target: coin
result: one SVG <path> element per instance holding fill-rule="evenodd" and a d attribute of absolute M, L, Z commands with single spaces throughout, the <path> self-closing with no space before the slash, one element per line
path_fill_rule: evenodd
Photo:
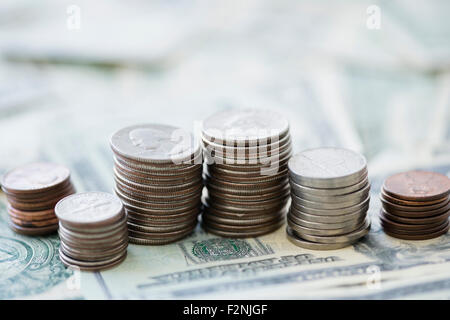
<path fill-rule="evenodd" d="M 72 259 L 68 257 L 64 254 L 60 247 L 59 251 L 59 255 L 60 259 L 66 267 L 74 267 L 80 270 L 85 271 L 89 271 L 93 272 L 95 271 L 106 270 L 116 266 L 125 260 L 127 253 L 126 251 L 122 254 L 113 258 L 102 264 L 98 262 L 94 262 L 90 263 L 81 262 L 80 266 L 80 261 Z"/>
<path fill-rule="evenodd" d="M 436 172 L 420 171 L 409 171 L 396 174 L 389 177 L 384 181 L 383 190 L 389 195 L 399 199 L 415 201 L 429 201 L 446 197 L 450 194 L 450 179 L 446 176 Z"/>
<path fill-rule="evenodd" d="M 410 206 L 394 204 L 387 200 L 381 195 L 380 198 L 381 201 L 383 206 L 389 210 L 394 210 L 412 212 L 425 212 L 430 211 L 444 207 L 449 203 L 448 199 L 443 202 L 441 202 L 436 204 L 421 206 Z"/>
<path fill-rule="evenodd" d="M 226 231 L 212 228 L 208 225 L 202 222 L 202 228 L 209 233 L 210 233 L 224 237 L 236 238 L 259 237 L 275 231 L 281 227 L 284 223 L 284 221 L 280 219 L 280 222 L 276 224 L 270 224 L 272 225 L 257 230 L 251 231 Z"/>
<path fill-rule="evenodd" d="M 30 163 L 12 170 L 6 173 L 1 181 L 2 189 L 9 193 L 33 193 L 37 191 L 41 191 L 54 188 L 68 180 L 70 176 L 70 171 L 65 167 L 57 164 L 49 163 Z"/>
<path fill-rule="evenodd" d="M 449 225 L 447 223 L 447 226 L 441 230 L 432 233 L 420 235 L 415 235 L 399 234 L 386 229 L 383 230 L 386 234 L 395 238 L 406 240 L 427 240 L 431 239 L 436 238 L 447 233 L 449 229 Z"/>
<path fill-rule="evenodd" d="M 189 132 L 176 127 L 158 124 L 145 124 L 143 125 L 136 125 L 120 129 L 111 136 L 110 145 L 114 152 L 124 158 L 140 162 L 172 164 L 177 163 L 181 163 L 186 160 L 192 159 L 194 155 L 199 153 L 200 145 Z"/>
<path fill-rule="evenodd" d="M 362 155 L 350 150 L 339 148 L 318 148 L 304 151 L 292 157 L 288 163 L 291 179 L 297 183 L 303 186 L 315 188 L 332 188 L 347 187 L 355 184 L 361 181 L 366 176 L 366 160 Z"/>
<path fill-rule="evenodd" d="M 16 168 L 6 173 L 2 180 L 2 189 L 5 193 L 7 198 L 7 210 L 10 220 L 10 226 L 15 232 L 32 236 L 43 235 L 52 233 L 58 229 L 58 220 L 54 213 L 54 208 L 57 202 L 62 198 L 75 192 L 75 190 L 70 180 L 70 170 L 61 165 L 50 163 L 39 162 L 24 165 Z"/>
<path fill-rule="evenodd" d="M 278 141 L 284 136 L 288 134 L 289 124 L 287 120 L 276 112 L 269 110 L 248 109 L 246 110 L 228 110 L 216 113 L 205 119 L 202 126 L 202 136 L 209 141 L 219 144 L 238 146 L 242 146 L 274 143 L 274 141 Z"/>
<path fill-rule="evenodd" d="M 387 212 L 383 209 L 381 209 L 380 214 L 392 221 L 408 224 L 421 224 L 423 225 L 446 221 L 449 217 L 450 215 L 450 211 L 447 211 L 444 213 L 424 218 L 407 218 L 400 216 L 391 214 Z"/>
<path fill-rule="evenodd" d="M 17 233 L 30 236 L 36 236 L 52 234 L 58 230 L 58 224 L 48 225 L 44 227 L 26 227 L 17 225 L 14 223 L 10 221 L 9 223 L 9 227 L 14 231 Z"/>
<path fill-rule="evenodd" d="M 358 226 L 366 217 L 366 212 L 362 213 L 359 217 L 344 221 L 336 223 L 328 222 L 330 221 L 324 222 L 311 222 L 300 218 L 291 211 L 288 217 L 292 222 L 299 225 L 303 227 L 314 229 L 322 229 L 326 230 L 331 229 L 340 229 Z"/>
<path fill-rule="evenodd" d="M 397 205 L 410 206 L 421 206 L 436 205 L 444 202 L 449 200 L 448 196 L 447 196 L 433 200 L 427 201 L 416 201 L 397 199 L 393 197 L 392 197 L 385 193 L 383 189 L 381 189 L 381 195 L 385 200 Z"/>
<path fill-rule="evenodd" d="M 342 223 L 346 221 L 357 220 L 366 215 L 369 207 L 368 204 L 366 206 L 356 211 L 347 214 L 337 215 L 318 215 L 310 214 L 300 211 L 293 206 L 292 205 L 290 211 L 292 215 L 297 217 L 305 221 L 320 223 Z"/>
<path fill-rule="evenodd" d="M 370 223 L 367 219 L 361 228 L 353 232 L 344 235 L 334 236 L 322 236 L 312 235 L 305 233 L 299 233 L 295 231 L 294 232 L 297 236 L 303 239 L 308 241 L 322 243 L 326 244 L 345 243 L 350 243 L 356 241 L 361 238 L 368 234 L 370 230 Z"/>
<path fill-rule="evenodd" d="M 327 196 L 323 195 L 319 196 L 307 193 L 308 192 L 293 192 L 294 195 L 298 197 L 307 201 L 313 202 L 338 204 L 343 203 L 356 202 L 355 204 L 359 203 L 362 200 L 366 199 L 369 193 L 370 189 L 370 184 L 367 184 L 362 188 L 351 193 L 343 194 L 334 196 Z"/>
<path fill-rule="evenodd" d="M 303 193 L 316 196 L 337 196 L 354 192 L 361 189 L 369 184 L 369 181 L 367 175 L 361 181 L 353 185 L 347 187 L 339 188 L 314 188 L 303 186 L 299 184 L 292 180 L 291 179 L 290 183 L 292 190 L 295 194 L 301 194 Z"/>
<path fill-rule="evenodd" d="M 320 209 L 310 208 L 297 203 L 293 201 L 292 204 L 293 207 L 302 212 L 315 215 L 324 216 L 331 216 L 348 214 L 359 210 L 368 205 L 369 205 L 370 199 L 370 194 L 365 200 L 360 203 L 356 205 L 344 208 L 334 209 Z"/>
<path fill-rule="evenodd" d="M 340 243 L 336 243 L 328 244 L 312 242 L 301 239 L 297 237 L 289 226 L 287 226 L 286 231 L 288 240 L 295 245 L 306 249 L 313 250 L 335 250 L 343 248 L 351 245 L 353 243 L 344 243 L 346 242 Z"/>
<path fill-rule="evenodd" d="M 55 208 L 55 214 L 64 224 L 71 225 L 75 227 L 90 225 L 100 226 L 104 225 L 108 225 L 116 221 L 122 217 L 123 211 L 123 206 L 120 200 L 116 197 L 110 194 L 102 192 L 87 192 L 85 193 L 80 193 L 69 196 L 59 201 Z"/>
<path fill-rule="evenodd" d="M 362 224 L 364 226 L 365 220 L 346 225 L 345 227 L 336 229 L 330 229 L 321 227 L 318 229 L 307 227 L 297 224 L 291 219 L 288 218 L 288 225 L 298 234 L 303 237 L 306 235 L 317 236 L 339 236 L 351 233 L 361 228 Z"/>
<path fill-rule="evenodd" d="M 292 198 L 295 203 L 304 207 L 313 209 L 326 210 L 331 210 L 342 209 L 355 206 L 359 204 L 365 200 L 369 197 L 368 191 L 363 193 L 357 193 L 345 199 L 350 199 L 348 200 L 340 202 L 318 202 L 307 200 L 296 195 L 292 193 Z"/>

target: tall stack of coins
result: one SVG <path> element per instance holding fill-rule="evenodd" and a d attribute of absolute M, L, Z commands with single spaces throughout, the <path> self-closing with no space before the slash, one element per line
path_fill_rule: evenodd
<path fill-rule="evenodd" d="M 82 270 L 93 271 L 103 270 L 109 268 L 118 264 L 124 260 L 126 256 L 128 243 L 126 217 L 121 201 L 115 196 L 111 194 L 100 192 L 78 193 L 67 197 L 58 202 L 55 208 L 55 212 L 59 220 L 59 235 L 61 240 L 61 244 L 59 250 L 60 259 L 67 267 L 76 267 Z"/>
<path fill-rule="evenodd" d="M 54 207 L 59 200 L 75 192 L 74 188 L 70 180 L 70 171 L 66 167 L 51 163 L 32 163 L 17 168 L 5 174 L 2 180 L 2 189 L 6 194 L 8 202 L 8 211 L 10 220 L 9 224 L 11 229 L 18 233 L 28 235 L 43 235 L 55 232 L 58 228 L 58 221 L 54 212 Z"/>
<path fill-rule="evenodd" d="M 110 144 L 114 154 L 114 169 L 115 191 L 124 204 L 128 217 L 129 239 L 131 243 L 147 245 L 166 244 L 180 239 L 190 234 L 197 224 L 197 217 L 200 211 L 200 200 L 203 187 L 202 178 L 202 154 L 200 146 L 189 132 L 172 126 L 155 124 L 146 124 L 127 127 L 118 131 L 112 135 Z"/>
<path fill-rule="evenodd" d="M 288 219 L 287 235 L 289 240 L 298 246 L 310 249 L 327 250 L 342 248 L 352 244 L 369 232 L 370 228 L 370 222 L 366 217 L 369 205 L 370 197 L 369 192 L 370 186 L 365 158 L 361 155 L 349 150 L 337 148 L 319 148 L 304 151 L 292 157 L 288 164 L 289 169 L 292 201 Z"/>
<path fill-rule="evenodd" d="M 289 200 L 289 187 L 287 171 L 287 164 L 292 152 L 288 121 L 275 112 L 263 110 L 233 110 L 216 113 L 203 122 L 202 139 L 206 158 L 208 162 L 204 174 L 204 178 L 207 191 L 203 199 L 204 211 L 202 218 L 202 226 L 206 231 L 219 235 L 229 237 L 250 237 L 262 235 L 277 230 L 283 223 L 288 209 L 287 204 Z"/>
<path fill-rule="evenodd" d="M 450 213 L 449 193 L 450 195 L 450 179 L 446 176 L 435 172 L 419 171 L 410 171 L 392 175 L 385 180 L 381 191 L 382 208 L 380 214 L 381 224 L 386 234 L 398 238 L 408 240 L 422 240 L 434 238 L 447 233 L 449 226 L 448 218 Z"/>

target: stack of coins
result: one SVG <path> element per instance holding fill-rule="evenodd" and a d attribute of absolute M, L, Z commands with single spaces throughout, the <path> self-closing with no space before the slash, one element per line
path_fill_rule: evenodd
<path fill-rule="evenodd" d="M 124 260 L 126 256 L 128 243 L 126 217 L 121 201 L 115 196 L 111 194 L 100 192 L 78 193 L 67 197 L 58 202 L 55 208 L 55 212 L 59 220 L 59 234 L 61 242 L 59 253 L 61 261 L 68 267 L 76 267 L 82 270 L 91 271 L 103 270 L 109 268 L 118 264 Z"/>
<path fill-rule="evenodd" d="M 263 110 L 232 110 L 214 114 L 203 122 L 202 139 L 207 163 L 205 167 L 204 178 L 207 189 L 203 198 L 204 211 L 202 217 L 202 225 L 205 230 L 211 233 L 227 237 L 252 237 L 262 235 L 276 230 L 283 224 L 288 208 L 289 195 L 290 191 L 287 170 L 287 164 L 292 152 L 288 121 L 275 112 Z"/>
<path fill-rule="evenodd" d="M 398 238 L 408 240 L 424 240 L 434 238 L 447 233 L 449 226 L 448 218 L 450 213 L 449 193 L 450 195 L 450 179 L 446 176 L 435 172 L 419 171 L 410 171 L 393 175 L 387 178 L 384 182 L 381 193 L 382 208 L 380 214 L 381 224 L 386 234 Z"/>
<path fill-rule="evenodd" d="M 319 148 L 305 151 L 291 158 L 288 165 L 290 178 L 292 202 L 288 218 L 287 234 L 290 241 L 298 246 L 309 249 L 326 250 L 331 250 L 345 247 L 355 242 L 367 234 L 370 229 L 370 222 L 366 217 L 369 206 L 370 197 L 369 192 L 370 186 L 365 158 L 361 155 L 349 150 L 337 148 Z"/>
<path fill-rule="evenodd" d="M 8 202 L 8 211 L 10 219 L 9 225 L 11 229 L 18 233 L 28 235 L 43 235 L 55 232 L 58 228 L 58 221 L 54 212 L 54 207 L 59 200 L 75 192 L 74 188 L 70 180 L 70 172 L 66 167 L 51 163 L 32 163 L 17 168 L 5 174 L 2 180 L 2 189 L 6 194 Z"/>
<path fill-rule="evenodd" d="M 197 224 L 197 218 L 201 208 L 200 200 L 203 187 L 202 178 L 202 152 L 199 144 L 189 132 L 172 126 L 155 124 L 129 126 L 112 134 L 110 145 L 114 153 L 114 169 L 115 191 L 124 204 L 128 217 L 129 239 L 131 243 L 147 245 L 166 244 L 180 239 L 190 234 Z"/>

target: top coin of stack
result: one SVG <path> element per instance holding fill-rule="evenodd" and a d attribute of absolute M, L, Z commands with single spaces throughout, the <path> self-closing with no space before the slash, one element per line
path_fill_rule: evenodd
<path fill-rule="evenodd" d="M 370 229 L 370 222 L 366 217 L 369 205 L 370 197 L 369 193 L 370 189 L 366 161 L 363 156 L 353 151 L 339 148 L 319 148 L 304 151 L 292 157 L 288 164 L 290 178 L 292 202 L 290 211 L 288 215 L 288 224 L 287 231 L 289 240 L 298 246 L 310 249 L 325 250 L 337 249 L 348 246 L 367 234 Z"/>
<path fill-rule="evenodd" d="M 202 218 L 202 225 L 205 230 L 218 235 L 230 237 L 249 237 L 262 235 L 276 230 L 283 224 L 289 198 L 289 188 L 287 172 L 287 164 L 292 152 L 288 121 L 275 112 L 264 110 L 230 110 L 213 114 L 203 122 L 202 138 L 207 165 L 204 174 L 205 183 L 207 190 L 203 199 L 204 211 Z"/>
<path fill-rule="evenodd" d="M 89 192 L 71 195 L 58 202 L 55 208 L 55 212 L 59 220 L 59 235 L 61 240 L 61 244 L 59 250 L 59 256 L 64 265 L 71 267 L 77 267 L 83 270 L 90 271 L 95 271 L 107 269 L 118 264 L 124 260 L 127 254 L 128 240 L 127 233 L 126 216 L 120 199 L 111 194 L 100 192 Z"/>
<path fill-rule="evenodd" d="M 56 231 L 58 227 L 58 221 L 54 212 L 54 207 L 59 200 L 75 192 L 74 188 L 70 180 L 70 171 L 66 167 L 51 163 L 33 163 L 21 166 L 5 174 L 2 180 L 2 188 L 7 197 L 8 203 L 8 211 L 10 219 L 9 227 L 16 232 L 27 235 L 42 235 L 51 233 Z"/>
<path fill-rule="evenodd" d="M 172 126 L 155 124 L 147 124 L 127 127 L 118 131 L 112 135 L 110 144 L 114 154 L 114 177 L 116 185 L 115 191 L 124 204 L 128 217 L 129 238 L 131 243 L 140 244 L 166 244 L 182 238 L 191 233 L 197 224 L 197 217 L 200 211 L 200 199 L 203 186 L 201 174 L 202 170 L 202 152 L 199 144 L 189 132 Z"/>
<path fill-rule="evenodd" d="M 422 240 L 434 238 L 447 233 L 449 226 L 448 218 L 450 213 L 449 193 L 450 195 L 450 179 L 446 176 L 435 172 L 419 171 L 409 171 L 390 176 L 384 182 L 381 193 L 382 208 L 380 214 L 381 224 L 386 234 L 398 238 L 408 240 Z"/>

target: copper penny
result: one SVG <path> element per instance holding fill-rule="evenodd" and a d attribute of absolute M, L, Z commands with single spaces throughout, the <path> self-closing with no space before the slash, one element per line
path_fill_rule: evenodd
<path fill-rule="evenodd" d="M 440 203 L 445 201 L 449 199 L 448 196 L 446 196 L 442 198 L 437 199 L 428 201 L 415 201 L 398 199 L 389 195 L 385 193 L 383 189 L 381 189 L 381 194 L 383 198 L 392 203 L 395 204 L 407 206 L 426 206 Z"/>
<path fill-rule="evenodd" d="M 442 198 L 449 195 L 450 191 L 450 179 L 446 176 L 440 173 L 424 171 L 407 171 L 409 172 L 404 172 L 393 175 L 387 178 L 384 182 L 383 188 L 387 194 L 393 197 L 406 200 L 419 201 L 429 201 Z"/>
<path fill-rule="evenodd" d="M 448 219 L 450 215 L 450 211 L 444 211 L 446 212 L 440 214 L 422 218 L 420 217 L 404 217 L 396 215 L 391 214 L 383 209 L 381 209 L 380 214 L 384 216 L 390 220 L 393 221 L 400 223 L 409 224 L 430 224 L 440 222 L 442 223 Z"/>
<path fill-rule="evenodd" d="M 426 240 L 436 238 L 447 233 L 449 229 L 449 225 L 447 224 L 443 229 L 432 233 L 421 235 L 415 235 L 401 234 L 385 229 L 383 230 L 386 234 L 395 238 L 406 240 Z"/>
<path fill-rule="evenodd" d="M 397 210 L 411 212 L 425 212 L 435 210 L 446 206 L 449 202 L 448 198 L 446 201 L 440 202 L 439 203 L 425 206 L 407 206 L 403 205 L 395 204 L 387 200 L 381 195 L 380 199 L 384 208 L 388 211 L 392 210 L 390 209 Z"/>
<path fill-rule="evenodd" d="M 58 230 L 58 224 L 51 225 L 43 227 L 25 227 L 17 225 L 10 221 L 9 223 L 9 227 L 14 231 L 17 233 L 30 236 L 46 235 L 54 233 Z"/>

